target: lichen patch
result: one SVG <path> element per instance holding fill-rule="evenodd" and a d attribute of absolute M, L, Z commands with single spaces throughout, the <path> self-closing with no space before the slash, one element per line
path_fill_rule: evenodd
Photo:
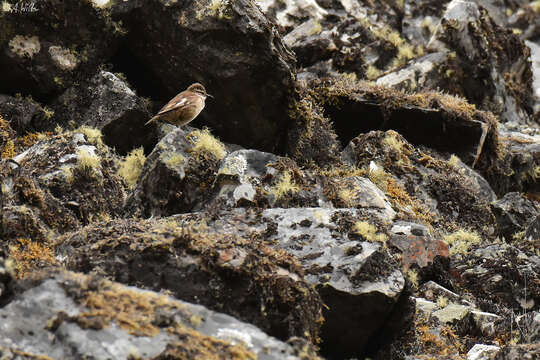
<path fill-rule="evenodd" d="M 50 46 L 48 50 L 50 56 L 56 66 L 63 70 L 70 71 L 74 70 L 78 65 L 80 61 L 71 51 L 60 46 Z"/>
<path fill-rule="evenodd" d="M 17 35 L 12 39 L 10 40 L 9 45 L 11 52 L 21 57 L 25 57 L 32 58 L 36 54 L 40 52 L 41 48 L 38 36 L 29 36 Z"/>

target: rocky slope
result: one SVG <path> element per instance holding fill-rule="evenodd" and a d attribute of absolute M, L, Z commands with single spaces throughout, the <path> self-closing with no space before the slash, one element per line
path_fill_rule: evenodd
<path fill-rule="evenodd" d="M 477 359 L 536 359 L 540 348 L 540 2 L 520 0 L 382 0 L 199 0 L 179 2 L 166 0 L 6 1 L 0 7 L 0 357 L 8 359 Z M 175 94 L 197 80 L 214 96 L 196 120 L 184 128 L 143 124 Z"/>

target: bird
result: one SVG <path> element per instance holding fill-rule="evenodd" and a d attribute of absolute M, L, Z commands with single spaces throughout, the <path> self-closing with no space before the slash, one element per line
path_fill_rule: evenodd
<path fill-rule="evenodd" d="M 158 121 L 162 121 L 179 127 L 187 124 L 196 118 L 205 107 L 205 101 L 207 97 L 214 97 L 207 93 L 205 87 L 199 83 L 194 83 L 185 90 L 179 93 L 164 106 L 160 110 L 157 114 L 144 124 L 146 125 Z"/>

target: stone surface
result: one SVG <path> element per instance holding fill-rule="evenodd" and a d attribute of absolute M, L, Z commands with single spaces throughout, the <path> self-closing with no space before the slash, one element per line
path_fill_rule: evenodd
<path fill-rule="evenodd" d="M 157 89 L 151 93 L 161 95 L 159 99 L 164 103 L 195 81 L 202 83 L 215 100 L 209 99 L 207 107 L 197 121 L 210 125 L 224 141 L 235 143 L 265 151 L 277 150 L 284 134 L 280 129 L 286 125 L 288 96 L 293 87 L 294 56 L 283 43 L 275 27 L 263 14 L 252 0 L 220 1 L 203 0 L 186 3 L 161 0 L 147 1 L 116 2 L 111 8 L 112 18 L 121 22 L 128 32 L 125 39 L 127 51 L 121 55 L 127 77 L 142 84 L 148 90 Z"/>
<path fill-rule="evenodd" d="M 78 273 L 61 272 L 44 277 L 20 293 L 0 310 L 2 321 L 0 328 L 0 353 L 6 356 L 22 353 L 26 356 L 46 356 L 54 358 L 75 359 L 90 357 L 97 359 L 128 359 L 135 355 L 147 358 L 170 358 L 187 352 L 193 356 L 210 357 L 222 357 L 243 356 L 264 359 L 296 359 L 297 350 L 293 347 L 268 336 L 252 325 L 240 322 L 229 316 L 152 292 L 123 286 L 97 277 L 88 277 Z"/>
<path fill-rule="evenodd" d="M 87 82 L 71 87 L 58 97 L 53 106 L 55 113 L 54 122 L 66 126 L 70 124 L 77 126 L 85 125 L 94 128 L 100 129 L 104 135 L 103 140 L 108 146 L 113 147 L 121 154 L 125 155 L 129 151 L 136 147 L 143 145 L 150 150 L 156 139 L 148 135 L 148 128 L 144 128 L 144 123 L 151 117 L 148 108 L 147 102 L 136 95 L 134 91 L 121 79 L 113 73 L 105 71 L 100 71 Z"/>

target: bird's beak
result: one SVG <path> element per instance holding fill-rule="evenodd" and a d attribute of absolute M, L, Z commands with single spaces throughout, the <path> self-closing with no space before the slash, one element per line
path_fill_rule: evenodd
<path fill-rule="evenodd" d="M 206 96 L 212 98 L 213 98 L 215 97 L 207 93 Z"/>

